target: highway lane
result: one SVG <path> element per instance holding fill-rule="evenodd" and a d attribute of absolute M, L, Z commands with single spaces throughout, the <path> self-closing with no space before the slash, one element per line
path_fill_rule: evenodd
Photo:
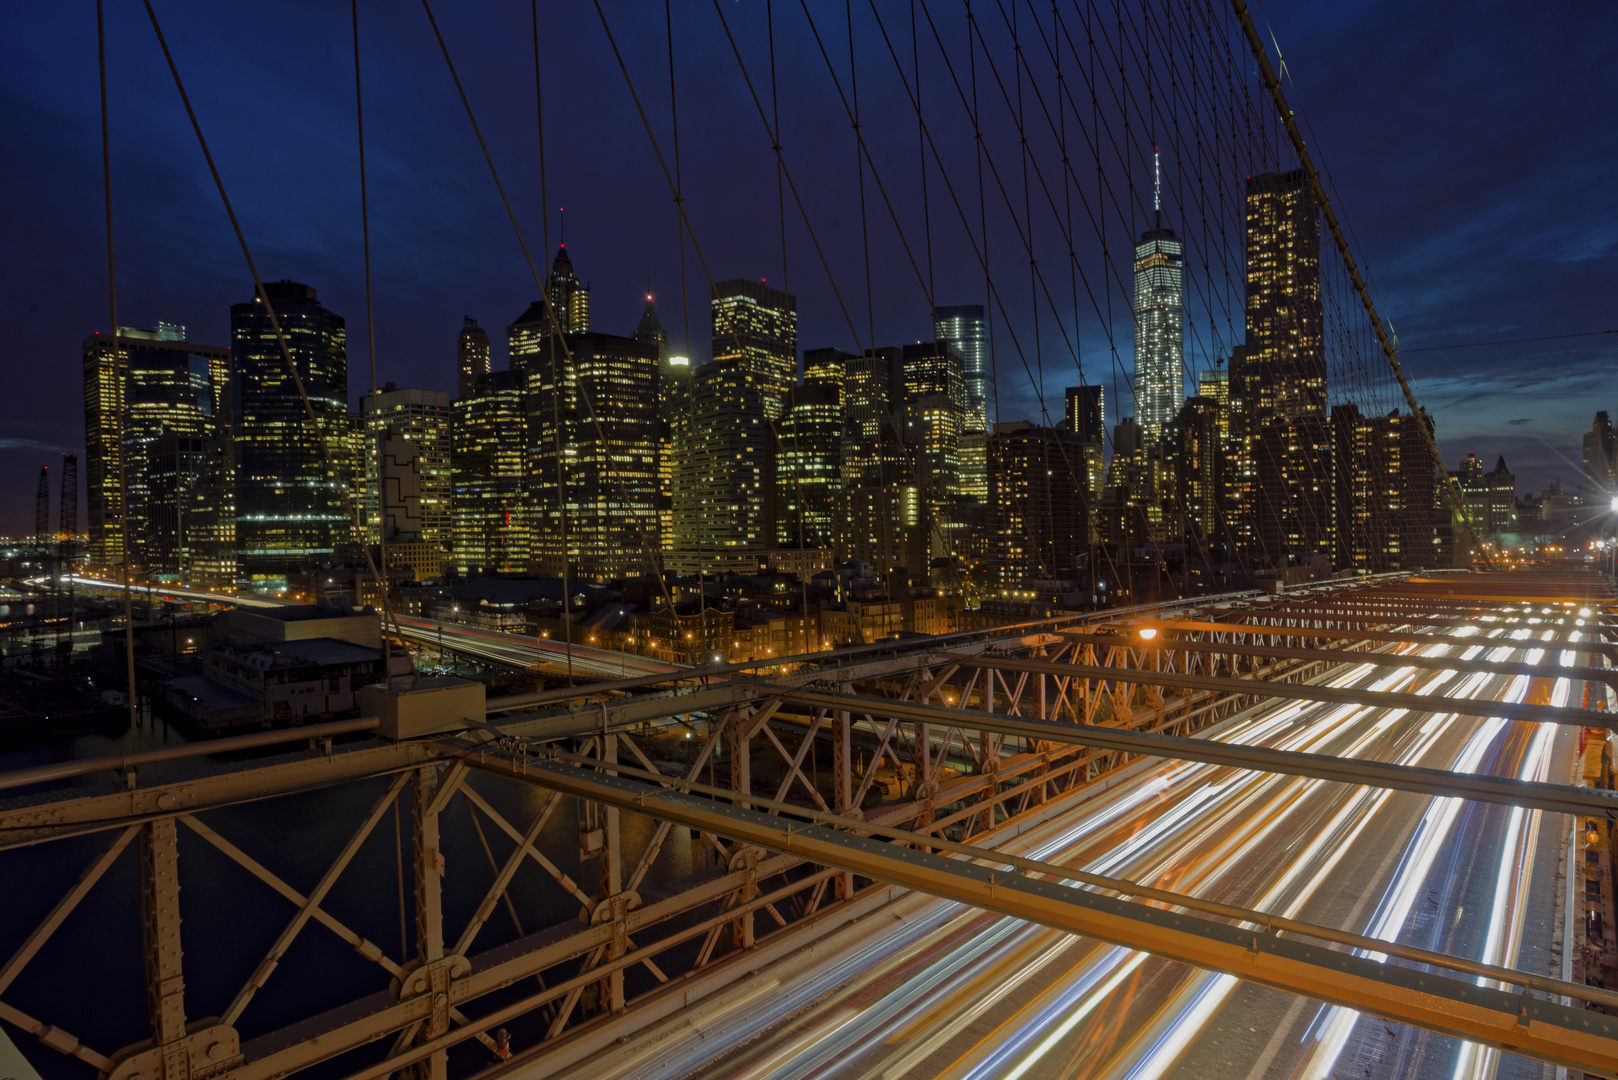
<path fill-rule="evenodd" d="M 446 648 L 464 656 L 520 670 L 542 667 L 559 674 L 567 672 L 569 644 L 479 628 L 467 624 L 404 616 L 395 616 L 402 637 L 412 642 L 435 647 L 442 643 Z M 591 677 L 614 678 L 681 671 L 685 666 L 578 644 L 571 645 L 574 673 Z M 154 599 L 258 608 L 295 606 L 293 601 L 218 593 L 203 590 L 134 585 L 134 592 Z M 122 591 L 123 583 L 89 577 L 73 577 L 72 582 L 88 587 Z"/>
<path fill-rule="evenodd" d="M 1373 1074 L 1462 1076 L 1539 1075 L 1540 1066 L 1432 1037 L 1109 946 L 915 897 L 898 934 L 884 922 L 850 932 L 847 967 L 830 961 L 688 1039 L 665 1038 L 651 1057 L 594 1063 L 590 1076 L 905 1077 L 1330 1075 L 1341 1065 L 1369 1060 Z M 1555 935 L 1555 926 L 1530 924 L 1530 912 L 1556 889 L 1536 854 L 1538 835 L 1565 836 L 1566 825 L 1555 816 L 1196 765 L 1164 763 L 1035 834 L 1034 855 L 1217 899 L 1511 964 L 1532 961 L 1543 971 L 1549 954 L 1523 946 Z M 1266 709 L 1221 731 L 1226 740 L 1508 775 L 1544 776 L 1557 731 L 1495 720 L 1299 703 Z M 1332 684 L 1502 700 L 1568 692 L 1566 681 L 1360 667 L 1331 679 Z M 1517 659 L 1530 631 L 1483 631 L 1506 643 L 1433 645 L 1425 653 Z M 1453 884 L 1457 909 L 1486 902 L 1487 920 L 1457 919 L 1442 899 L 1429 901 L 1434 881 Z M 1403 1058 L 1372 1042 L 1373 1028 L 1405 1031 Z M 714 1059 L 727 1041 L 746 1045 Z M 1411 937 L 1410 925 L 1443 931 Z"/>
<path fill-rule="evenodd" d="M 437 647 L 442 633 L 445 647 L 463 655 L 525 670 L 542 665 L 548 669 L 565 672 L 571 647 L 574 673 L 595 677 L 618 678 L 640 675 L 670 673 L 687 669 L 685 665 L 677 665 L 654 659 L 581 645 L 534 638 L 519 634 L 481 629 L 464 624 L 407 616 L 396 616 L 402 637 L 420 644 Z"/>

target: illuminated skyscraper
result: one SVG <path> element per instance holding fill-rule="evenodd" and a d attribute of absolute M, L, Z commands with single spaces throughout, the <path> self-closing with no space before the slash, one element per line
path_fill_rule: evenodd
<path fill-rule="evenodd" d="M 590 329 L 590 306 L 589 285 L 578 278 L 564 243 L 559 246 L 547 284 L 550 297 L 558 322 L 563 333 L 581 333 Z"/>
<path fill-rule="evenodd" d="M 780 415 L 787 395 L 796 384 L 798 374 L 796 297 L 762 283 L 739 278 L 715 284 L 712 302 L 712 354 L 715 362 L 736 361 L 756 376 L 767 417 L 772 420 Z"/>
<path fill-rule="evenodd" d="M 380 530 L 386 526 L 388 538 L 417 540 L 431 545 L 448 559 L 453 543 L 452 414 L 449 395 L 443 391 L 414 388 L 399 389 L 390 383 L 374 399 L 367 395 L 361 398 L 361 412 L 367 432 L 367 539 L 374 544 Z M 386 522 L 376 495 L 379 455 L 412 472 L 413 497 L 407 501 L 393 488 L 389 487 Z"/>
<path fill-rule="evenodd" d="M 754 572 L 763 564 L 768 546 L 764 502 L 767 460 L 766 421 L 759 375 L 735 359 L 710 363 L 691 369 L 688 408 L 674 412 L 675 479 L 672 494 L 673 542 L 668 546 L 667 565 L 680 573 Z"/>
<path fill-rule="evenodd" d="M 532 532 L 524 496 L 526 418 L 513 371 L 491 373 L 479 382 L 472 395 L 453 402 L 452 445 L 452 474 L 453 558 L 457 572 L 463 576 L 527 571 Z"/>
<path fill-rule="evenodd" d="M 1233 443 L 1236 447 L 1237 506 L 1241 534 L 1275 561 L 1303 553 L 1329 555 L 1331 546 L 1331 442 L 1326 411 L 1327 379 L 1321 306 L 1319 209 L 1302 171 L 1252 175 L 1246 185 L 1245 344 L 1233 354 L 1229 376 Z"/>
<path fill-rule="evenodd" d="M 1083 460 L 1079 436 L 1061 427 L 1047 428 L 1023 421 L 997 424 L 987 443 L 991 525 L 994 535 L 992 558 L 1000 586 L 1007 589 L 1019 588 L 1034 580 L 1072 579 L 1078 571 L 1078 557 L 1087 551 L 1090 530 L 1082 477 L 1075 475 Z"/>
<path fill-rule="evenodd" d="M 840 385 L 827 382 L 807 382 L 789 395 L 787 408 L 776 422 L 775 485 L 776 489 L 775 546 L 786 548 L 807 547 L 832 548 L 840 532 L 837 507 L 842 485 L 840 457 L 843 417 Z"/>
<path fill-rule="evenodd" d="M 657 346 L 614 335 L 574 332 L 558 343 L 549 333 L 549 319 L 542 303 L 535 303 L 507 329 L 514 370 L 526 386 L 528 510 L 535 527 L 530 561 L 534 571 L 559 575 L 566 559 L 580 579 L 602 581 L 654 571 L 647 553 L 655 556 L 659 546 L 657 505 L 660 401 L 660 371 Z"/>
<path fill-rule="evenodd" d="M 1336 569 L 1370 573 L 1419 569 L 1434 566 L 1435 492 L 1435 472 L 1420 425 L 1433 426 L 1426 413 L 1418 417 L 1395 410 L 1384 416 L 1364 416 L 1354 404 L 1338 404 L 1330 410 L 1333 439 L 1333 563 Z"/>
<path fill-rule="evenodd" d="M 120 457 L 125 462 L 128 497 L 129 534 L 135 564 L 149 576 L 170 580 L 186 576 L 190 490 L 199 473 L 204 444 L 217 435 L 229 405 L 230 350 L 187 342 L 184 326 L 161 322 L 154 330 L 121 327 L 119 354 L 114 353 L 110 337 L 97 334 L 85 340 L 83 348 L 90 556 L 93 565 L 110 567 L 121 561 L 123 505 L 118 474 Z"/>
<path fill-rule="evenodd" d="M 937 341 L 951 343 L 961 359 L 966 389 L 968 416 L 966 430 L 990 431 L 996 414 L 995 392 L 983 305 L 961 305 L 936 308 L 934 314 L 934 336 Z"/>
<path fill-rule="evenodd" d="M 1321 295 L 1319 210 L 1308 182 L 1300 169 L 1281 174 L 1269 173 L 1249 177 L 1246 184 L 1245 346 L 1240 390 L 1254 402 L 1253 413 L 1263 421 L 1276 417 L 1291 421 L 1326 418 L 1327 381 Z"/>
<path fill-rule="evenodd" d="M 1133 302 L 1135 326 L 1134 343 L 1134 390 L 1137 418 L 1148 447 L 1158 447 L 1171 432 L 1183 398 L 1183 245 L 1171 229 L 1160 227 L 1144 232 L 1135 248 Z"/>
<path fill-rule="evenodd" d="M 463 318 L 463 327 L 459 335 L 457 355 L 457 397 L 468 398 L 474 393 L 479 381 L 491 373 L 491 352 L 487 332 L 479 326 L 476 320 L 468 316 Z"/>
<path fill-rule="evenodd" d="M 235 461 L 239 577 L 243 584 L 260 592 L 284 589 L 287 570 L 314 566 L 331 559 L 337 545 L 351 540 L 352 522 L 342 487 L 353 483 L 355 463 L 349 456 L 348 372 L 345 320 L 321 306 L 312 286 L 285 280 L 264 286 L 339 475 L 334 478 L 286 365 L 266 311 L 258 298 L 231 307 L 236 416 Z"/>

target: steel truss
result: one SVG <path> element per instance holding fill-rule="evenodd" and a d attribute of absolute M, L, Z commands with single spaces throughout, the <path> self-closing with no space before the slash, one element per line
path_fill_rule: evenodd
<path fill-rule="evenodd" d="M 1605 722 L 1596 710 L 1556 709 L 1537 699 L 1513 708 L 1326 685 L 1352 665 L 1409 667 L 1418 681 L 1444 670 L 1611 681 L 1609 670 L 1406 656 L 1411 646 L 1478 643 L 1443 632 L 1460 622 L 1415 610 L 1407 581 L 1310 589 L 1285 612 L 1266 602 L 1104 616 L 912 648 L 884 647 L 787 671 L 680 673 L 683 689 L 658 691 L 656 676 L 585 689 L 497 703 L 499 712 L 545 706 L 454 737 L 396 744 L 328 742 L 280 759 L 147 782 L 121 761 L 122 790 L 36 794 L 0 807 L 0 852 L 98 833 L 83 874 L 0 965 L 0 1018 L 103 1074 L 126 1080 L 274 1080 L 325 1062 L 352 1080 L 379 1080 L 401 1071 L 430 1080 L 477 1071 L 515 1045 L 519 1060 L 554 1069 L 675 1012 L 913 888 L 1601 1075 L 1617 1076 L 1618 1031 L 1603 1017 L 1534 998 L 1543 992 L 1607 1003 L 1603 993 L 1454 959 L 1380 946 L 1410 962 L 1445 966 L 1468 980 L 1364 960 L 1338 949 L 1370 946 L 1357 936 L 996 854 L 999 839 L 1061 814 L 1161 757 L 1613 818 L 1618 804 L 1601 792 L 1230 744 L 1191 736 L 1276 700 L 1328 701 L 1356 708 L 1404 708 L 1571 723 Z M 150 1039 L 122 1050 L 84 1045 L 71 1017 L 40 1018 L 12 998 L 20 973 L 44 956 L 83 900 L 122 859 L 137 863 Z M 182 836 L 238 867 L 285 905 L 285 919 L 238 988 L 198 1019 L 188 1015 L 180 906 Z M 360 782 L 375 791 L 338 852 L 301 885 L 275 867 L 291 837 L 227 836 L 230 808 L 265 799 L 307 798 Z M 286 980 L 287 961 L 316 934 L 372 969 L 378 992 L 277 1030 L 255 1022 L 255 1004 Z M 386 943 L 351 905 L 360 853 L 388 844 L 394 814 L 402 823 L 396 864 L 410 924 L 400 943 Z M 577 851 L 544 841 L 572 819 Z M 696 870 L 675 883 L 669 861 L 676 849 Z M 654 821 L 626 841 L 626 814 Z M 1473 976 L 1519 987 L 1518 993 L 1475 985 Z M 1601 641 L 1568 646 L 1601 656 Z M 392 880 L 361 892 L 391 895 Z M 515 805 L 513 791 L 545 792 Z"/>

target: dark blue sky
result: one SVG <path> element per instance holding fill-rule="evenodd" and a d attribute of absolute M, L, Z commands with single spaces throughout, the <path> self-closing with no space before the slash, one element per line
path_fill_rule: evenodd
<path fill-rule="evenodd" d="M 1618 328 L 1618 9 L 1601 2 L 1547 4 L 1276 3 L 1264 11 L 1355 241 L 1403 348 Z M 686 0 L 675 5 L 682 175 L 697 239 L 714 277 L 763 276 L 800 294 L 801 345 L 891 343 L 928 336 L 926 295 L 873 180 L 865 176 L 872 266 L 869 309 L 852 134 L 802 9 L 783 0 L 774 9 L 784 154 L 815 231 L 812 239 L 788 194 L 787 264 L 783 270 L 772 152 L 712 4 Z M 0 343 L 0 376 L 14 389 L 0 429 L 0 533 L 29 531 L 37 467 L 83 445 L 79 342 L 107 322 L 93 2 L 0 9 L 0 310 L 10 330 Z M 274 8 L 162 0 L 156 4 L 263 275 L 307 280 L 348 323 L 354 395 L 368 381 L 348 4 L 289 2 Z M 420 7 L 361 0 L 380 379 L 450 389 L 461 316 L 478 317 L 502 350 L 502 327 L 536 297 L 535 289 Z M 567 240 L 601 330 L 629 332 L 649 286 L 676 343 L 685 336 L 673 202 L 592 6 L 548 4 L 541 25 L 549 208 L 567 207 Z M 1038 112 L 1057 92 L 1031 10 L 1050 31 L 1050 7 L 1041 0 L 1019 16 L 1033 75 L 1023 90 L 1034 163 L 1031 236 L 1057 312 L 1038 303 L 1010 212 L 1024 213 L 1017 130 L 980 53 L 978 77 L 987 143 L 1013 205 L 988 197 L 990 263 L 1006 305 L 999 350 L 1002 419 L 1039 414 L 1032 386 L 1041 374 L 1054 411 L 1078 370 L 1112 387 L 1130 362 L 1128 316 L 1079 192 L 1063 193 L 1060 155 Z M 107 0 L 121 322 L 182 321 L 197 341 L 227 342 L 229 305 L 249 298 L 252 285 L 139 2 Z M 1525 490 L 1578 476 L 1579 438 L 1597 408 L 1618 411 L 1611 385 L 1618 335 L 1409 355 L 1406 362 L 1436 420 L 1445 457 L 1505 455 Z M 435 9 L 535 255 L 548 261 L 539 175 L 528 4 L 440 2 Z M 854 12 L 863 127 L 912 251 L 942 304 L 983 302 L 982 272 L 936 169 L 925 223 L 919 195 L 916 122 L 869 7 Z M 1172 116 L 1136 105 L 1133 130 L 1108 127 L 1112 198 L 1094 210 L 1115 255 L 1149 212 L 1147 143 L 1173 144 Z M 920 56 L 927 121 L 975 230 L 978 208 L 970 123 L 924 20 Z M 609 18 L 666 156 L 672 154 L 662 5 L 609 2 Z M 769 108 L 764 8 L 760 0 L 725 0 L 724 11 Z M 1082 284 L 1071 279 L 1059 219 L 1042 209 L 1041 176 L 1057 200 L 1073 200 L 1077 257 L 1104 310 L 1109 288 L 1118 360 Z M 1169 151 L 1164 163 L 1171 210 L 1185 232 L 1218 209 L 1191 207 L 1190 156 Z M 847 91 L 848 45 L 842 4 L 809 6 Z M 959 4 L 926 4 L 964 81 L 967 38 Z M 704 267 L 688 249 L 692 352 L 707 348 Z M 1015 90 L 1003 9 L 978 5 L 999 74 Z M 886 0 L 877 7 L 909 71 L 910 4 Z M 1187 339 L 1198 367 L 1230 344 L 1218 327 Z M 1062 3 L 1063 25 L 1082 42 L 1083 4 Z M 1085 97 L 1081 57 L 1065 69 L 1076 97 Z M 1074 160 L 1090 153 L 1069 125 Z M 1390 401 L 1381 376 L 1366 400 Z M 1202 303 L 1228 315 L 1229 296 Z"/>

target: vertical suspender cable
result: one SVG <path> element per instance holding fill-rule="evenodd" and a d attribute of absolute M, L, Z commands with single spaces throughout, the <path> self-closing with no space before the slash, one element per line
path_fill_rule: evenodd
<path fill-rule="evenodd" d="M 112 352 L 115 375 L 126 369 L 119 346 L 109 127 L 105 54 L 103 1 L 98 0 L 96 5 L 102 146 Z M 126 442 L 120 437 L 117 453 L 124 580 L 125 660 L 127 683 L 127 704 L 131 733 L 138 725 L 133 636 L 133 616 L 128 494 L 124 447 Z M 123 379 L 118 378 L 118 428 L 121 434 L 127 411 L 124 407 L 126 387 Z"/>
<path fill-rule="evenodd" d="M 546 336 L 550 359 L 550 375 L 555 386 L 551 397 L 557 476 L 558 530 L 561 549 L 561 580 L 562 620 L 568 686 L 574 685 L 573 659 L 571 633 L 571 607 L 567 528 L 567 513 L 565 461 L 559 402 L 563 383 L 556 362 L 556 342 L 561 331 L 552 314 L 552 332 Z M 543 104 L 536 0 L 531 0 L 532 37 L 534 60 L 538 146 L 542 210 L 542 250 L 549 253 L 548 213 L 549 207 L 543 117 Z M 548 279 L 540 283 L 547 309 L 551 309 Z M 526 398 L 527 386 L 518 388 L 519 394 Z M 539 508 L 536 501 L 533 510 L 537 518 Z"/>
<path fill-rule="evenodd" d="M 370 383 L 370 398 L 373 410 L 378 407 L 378 391 L 373 294 L 368 221 L 368 194 L 363 117 L 363 104 L 357 12 L 357 0 L 351 0 L 351 18 L 353 35 L 363 249 L 366 301 L 367 337 Z M 392 615 L 391 598 L 391 582 L 387 576 L 386 539 L 387 526 L 384 442 L 384 430 L 379 426 L 374 438 L 377 465 L 376 484 L 378 515 L 378 553 L 376 564 L 372 566 L 373 576 L 381 595 L 383 621 L 397 633 L 399 628 Z M 385 632 L 382 637 L 384 665 L 383 676 L 384 685 L 392 687 L 391 643 Z M 355 538 L 364 545 L 367 538 L 362 535 Z"/>

